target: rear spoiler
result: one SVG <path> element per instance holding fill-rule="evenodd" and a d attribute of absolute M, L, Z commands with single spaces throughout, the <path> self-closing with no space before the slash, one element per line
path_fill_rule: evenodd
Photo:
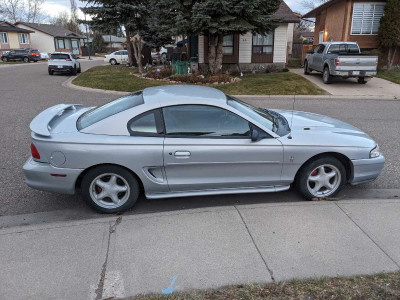
<path fill-rule="evenodd" d="M 51 107 L 45 110 L 35 117 L 30 124 L 30 129 L 35 133 L 39 135 L 46 136 L 51 136 L 50 129 L 49 123 L 53 120 L 61 116 L 65 111 L 72 110 L 76 110 L 76 106 L 81 106 L 81 104 L 60 104 Z"/>

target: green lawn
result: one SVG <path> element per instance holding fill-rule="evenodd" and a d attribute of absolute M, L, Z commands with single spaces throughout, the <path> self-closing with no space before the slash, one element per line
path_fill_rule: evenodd
<path fill-rule="evenodd" d="M 249 74 L 244 76 L 240 82 L 216 86 L 216 88 L 224 92 L 235 95 L 291 95 L 295 92 L 300 95 L 316 95 L 325 94 L 327 93 L 299 75 L 287 72 L 280 73 L 265 74 Z M 96 66 L 81 74 L 77 78 L 73 80 L 73 84 L 81 86 L 101 89 L 130 92 L 153 86 L 169 84 L 166 82 L 139 78 L 131 74 L 135 70 L 122 66 Z"/>
<path fill-rule="evenodd" d="M 360 276 L 348 278 L 327 278 L 311 280 L 299 280 L 261 285 L 256 284 L 252 285 L 243 285 L 227 287 L 219 290 L 212 290 L 187 293 L 174 293 L 167 295 L 141 295 L 131 298 L 125 299 L 146 300 L 211 300 L 235 299 L 250 300 L 273 299 L 300 299 L 298 300 L 308 299 L 312 300 L 323 299 L 386 299 L 391 300 L 400 299 L 400 272 L 385 274 L 379 274 L 368 276 Z"/>
<path fill-rule="evenodd" d="M 394 82 L 395 83 L 400 84 L 400 70 L 393 70 L 391 71 L 378 71 L 377 77 Z"/>
<path fill-rule="evenodd" d="M 8 62 L 4 62 L 0 60 L 0 65 L 15 64 L 23 64 L 26 62 L 20 61 L 14 61 Z"/>
<path fill-rule="evenodd" d="M 287 67 L 290 68 L 302 68 L 301 58 L 289 58 L 288 60 Z"/>

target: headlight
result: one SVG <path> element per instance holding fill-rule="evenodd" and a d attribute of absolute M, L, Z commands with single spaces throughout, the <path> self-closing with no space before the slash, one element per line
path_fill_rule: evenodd
<path fill-rule="evenodd" d="M 379 146 L 377 145 L 376 147 L 371 150 L 370 154 L 370 158 L 374 158 L 379 157 L 381 153 L 380 152 Z"/>

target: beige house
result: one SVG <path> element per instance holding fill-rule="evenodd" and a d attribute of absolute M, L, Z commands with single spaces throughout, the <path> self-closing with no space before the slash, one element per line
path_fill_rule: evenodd
<path fill-rule="evenodd" d="M 31 48 L 31 39 L 30 35 L 35 32 L 33 31 L 21 28 L 15 26 L 10 23 L 4 21 L 0 21 L 0 56 L 4 50 L 5 51 L 20 49 L 26 49 Z"/>
<path fill-rule="evenodd" d="M 35 30 L 31 35 L 32 42 L 31 40 L 32 47 L 40 50 L 46 52 L 51 53 L 56 51 L 65 52 L 71 52 L 78 55 L 80 54 L 80 50 L 83 40 L 85 37 L 79 34 L 66 29 L 62 26 L 58 25 L 46 24 L 31 23 L 21 22 L 17 22 L 15 25 L 20 28 L 28 30 Z"/>
<path fill-rule="evenodd" d="M 272 32 L 266 35 L 253 34 L 250 32 L 243 35 L 235 34 L 224 36 L 223 51 L 223 64 L 227 65 L 232 63 L 232 66 L 239 66 L 242 71 L 246 71 L 265 68 L 267 65 L 274 64 L 282 67 L 286 64 L 288 56 L 292 52 L 294 24 L 299 22 L 299 19 L 291 10 L 283 0 L 278 10 L 273 17 L 280 20 L 279 26 Z M 200 67 L 208 62 L 209 43 L 207 36 L 198 36 L 198 59 Z"/>

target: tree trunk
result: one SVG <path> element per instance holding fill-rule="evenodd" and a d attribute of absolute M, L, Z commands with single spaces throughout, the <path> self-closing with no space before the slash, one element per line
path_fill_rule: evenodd
<path fill-rule="evenodd" d="M 182 53 L 186 54 L 185 55 L 184 57 L 186 58 L 183 60 L 187 60 L 187 49 L 185 39 L 185 35 L 182 35 Z"/>
<path fill-rule="evenodd" d="M 387 63 L 387 69 L 390 70 L 392 69 L 392 63 L 391 65 L 392 59 L 392 48 L 391 46 L 388 50 Z"/>
<path fill-rule="evenodd" d="M 208 59 L 209 57 L 209 70 L 211 74 L 217 74 L 222 69 L 223 49 L 223 35 L 218 35 L 220 36 L 211 36 L 209 37 L 210 43 L 209 54 Z"/>
<path fill-rule="evenodd" d="M 216 51 L 216 36 L 209 36 L 209 45 L 210 43 L 208 57 L 209 71 L 211 74 L 215 74 L 215 69 Z"/>
<path fill-rule="evenodd" d="M 215 70 L 216 72 L 215 73 L 221 72 L 222 68 L 223 54 L 223 36 L 221 33 L 218 37 L 217 50 L 215 66 L 216 70 Z"/>
<path fill-rule="evenodd" d="M 395 57 L 396 57 L 397 47 L 398 46 L 394 46 L 394 50 L 392 55 L 390 63 L 391 69 L 392 69 Z"/>
<path fill-rule="evenodd" d="M 128 62 L 129 66 L 132 66 L 133 64 L 134 53 L 133 52 L 131 40 L 129 31 L 126 31 L 126 39 L 128 54 Z"/>
<path fill-rule="evenodd" d="M 132 38 L 133 44 L 134 53 L 137 64 L 139 69 L 139 73 L 143 73 L 142 56 L 142 41 L 141 37 L 137 34 Z"/>

